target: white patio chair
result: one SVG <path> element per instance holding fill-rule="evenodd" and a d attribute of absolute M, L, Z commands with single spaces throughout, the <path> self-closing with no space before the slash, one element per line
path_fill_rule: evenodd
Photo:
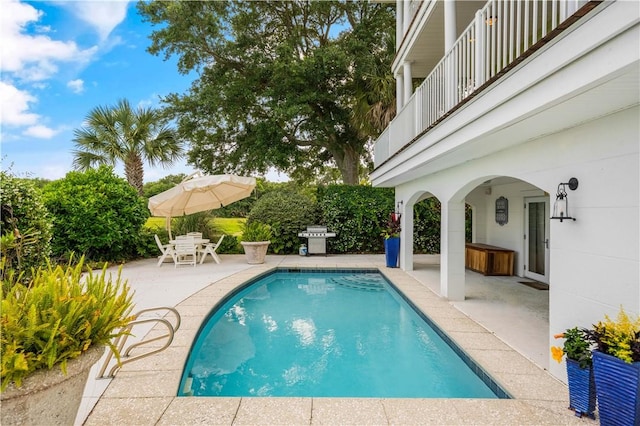
<path fill-rule="evenodd" d="M 176 240 L 174 248 L 176 257 L 174 267 L 177 267 L 177 265 L 183 265 L 183 264 L 196 266 L 197 258 L 197 248 L 194 241 L 194 237 L 188 237 L 190 238 L 178 239 Z"/>
<path fill-rule="evenodd" d="M 193 237 L 201 239 L 203 234 L 202 232 L 189 232 L 185 235 L 189 236 L 193 236 Z"/>
<path fill-rule="evenodd" d="M 200 264 L 202 264 L 207 254 L 210 254 L 215 262 L 219 265 L 221 263 L 220 259 L 217 254 L 216 251 L 224 238 L 224 235 L 222 235 L 216 244 L 210 243 L 205 244 L 203 248 L 197 250 L 200 255 Z"/>
<path fill-rule="evenodd" d="M 157 266 L 161 266 L 165 259 L 169 256 L 176 262 L 176 255 L 172 244 L 162 244 L 162 243 L 157 234 L 154 234 L 155 241 L 162 254 L 159 256 L 159 260 Z"/>

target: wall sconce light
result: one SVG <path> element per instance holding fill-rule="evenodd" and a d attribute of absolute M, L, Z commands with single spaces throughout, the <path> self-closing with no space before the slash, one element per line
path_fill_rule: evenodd
<path fill-rule="evenodd" d="M 400 221 L 401 215 L 401 207 L 403 206 L 403 202 L 402 200 L 396 203 L 396 211 L 391 214 L 391 220 L 395 222 L 396 221 Z"/>
<path fill-rule="evenodd" d="M 578 186 L 578 181 L 576 178 L 572 178 L 566 183 L 559 183 L 556 196 L 556 200 L 554 204 L 553 213 L 551 219 L 559 219 L 561 223 L 564 220 L 571 220 L 575 221 L 576 219 L 570 216 L 568 209 L 568 196 L 566 190 L 567 185 L 570 190 L 576 190 Z"/>
<path fill-rule="evenodd" d="M 485 22 L 488 26 L 492 26 L 493 25 L 497 22 L 498 18 L 493 16 L 488 16 Z"/>

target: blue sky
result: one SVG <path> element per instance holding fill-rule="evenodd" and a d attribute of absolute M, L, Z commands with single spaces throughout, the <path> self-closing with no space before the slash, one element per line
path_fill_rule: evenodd
<path fill-rule="evenodd" d="M 188 89 L 194 76 L 185 76 L 178 73 L 175 58 L 165 61 L 146 52 L 152 27 L 137 14 L 135 3 L 122 0 L 100 1 L 34 1 L 0 0 L 0 113 L 0 147 L 3 171 L 10 168 L 15 175 L 53 179 L 61 178 L 72 169 L 73 130 L 82 126 L 83 120 L 92 108 L 101 105 L 114 105 L 120 98 L 127 98 L 133 105 L 160 106 L 160 97 L 173 92 L 182 93 Z M 154 181 L 169 174 L 193 172 L 184 160 L 171 169 L 145 167 L 145 182 Z M 123 176 L 121 165 L 115 168 L 117 173 Z M 269 180 L 277 180 L 276 174 L 270 174 Z"/>

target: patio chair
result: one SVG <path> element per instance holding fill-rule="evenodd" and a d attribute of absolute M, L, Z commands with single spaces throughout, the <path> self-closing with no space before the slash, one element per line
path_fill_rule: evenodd
<path fill-rule="evenodd" d="M 162 254 L 159 256 L 159 260 L 157 266 L 161 266 L 165 260 L 169 255 L 176 263 L 176 256 L 175 251 L 172 244 L 163 244 L 157 234 L 154 234 L 155 241 Z"/>
<path fill-rule="evenodd" d="M 197 247 L 192 236 L 191 238 L 177 239 L 174 246 L 176 258 L 175 262 L 174 267 L 177 267 L 177 265 L 183 265 L 183 264 L 196 266 L 197 258 Z"/>
<path fill-rule="evenodd" d="M 225 235 L 222 235 L 216 244 L 210 243 L 205 244 L 203 248 L 197 250 L 200 255 L 200 264 L 202 264 L 207 254 L 210 254 L 215 262 L 219 265 L 221 263 L 220 259 L 217 254 L 216 251 L 220 245 Z"/>
<path fill-rule="evenodd" d="M 201 232 L 189 232 L 185 235 L 190 236 L 192 236 L 196 238 L 202 238 L 203 233 Z"/>

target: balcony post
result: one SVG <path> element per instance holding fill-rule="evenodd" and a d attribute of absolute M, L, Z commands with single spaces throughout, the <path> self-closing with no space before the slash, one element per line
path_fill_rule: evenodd
<path fill-rule="evenodd" d="M 485 66 L 484 43 L 484 28 L 482 16 L 482 11 L 478 10 L 475 15 L 475 44 L 474 42 L 475 69 L 474 88 L 476 89 L 482 85 L 485 81 L 484 72 Z"/>
<path fill-rule="evenodd" d="M 409 0 L 404 0 L 403 3 L 403 34 L 407 34 L 411 20 L 411 1 Z"/>
<path fill-rule="evenodd" d="M 400 111 L 404 105 L 404 82 L 403 75 L 399 73 L 395 75 L 396 81 L 396 114 L 400 112 Z"/>
<path fill-rule="evenodd" d="M 453 0 L 444 1 L 445 38 L 445 42 L 444 51 L 447 52 L 453 47 L 457 38 L 456 15 L 456 2 Z"/>
<path fill-rule="evenodd" d="M 404 22 L 405 18 L 403 15 L 403 0 L 396 0 L 396 52 L 398 49 L 403 39 L 404 35 L 403 28 L 404 30 Z"/>
<path fill-rule="evenodd" d="M 404 84 L 404 88 L 403 103 L 406 105 L 409 101 L 411 97 L 413 92 L 412 79 L 411 67 L 411 63 L 406 60 L 403 64 Z"/>

